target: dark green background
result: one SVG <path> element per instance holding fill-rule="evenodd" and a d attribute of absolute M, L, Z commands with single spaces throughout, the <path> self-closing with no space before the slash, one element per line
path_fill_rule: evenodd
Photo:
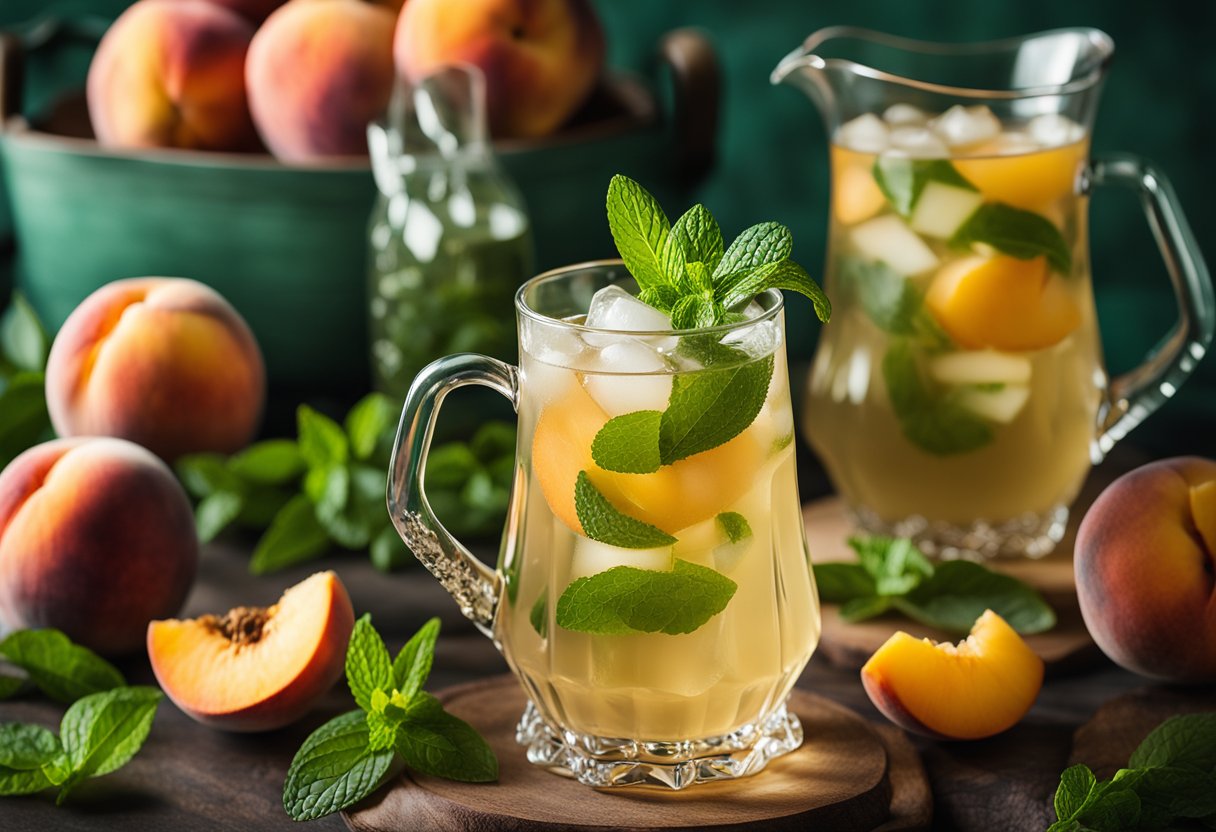
<path fill-rule="evenodd" d="M 824 130 L 810 103 L 793 89 L 770 87 L 767 75 L 779 59 L 815 29 L 832 24 L 857 24 L 907 36 L 943 40 L 982 40 L 1062 26 L 1093 25 L 1111 34 L 1118 48 L 1095 128 L 1094 151 L 1131 151 L 1155 160 L 1172 179 L 1198 239 L 1206 248 L 1216 232 L 1210 150 L 1216 142 L 1216 59 L 1210 57 L 1211 37 L 1216 31 L 1216 3 L 1116 3 L 1099 1 L 993 0 L 963 3 L 919 3 L 866 0 L 829 4 L 787 0 L 599 0 L 614 66 L 651 74 L 655 41 L 668 29 L 690 25 L 704 28 L 719 49 L 726 85 L 721 124 L 719 165 L 697 195 L 718 217 L 728 235 L 759 219 L 778 219 L 794 229 L 797 257 L 815 271 L 822 258 L 826 225 L 827 165 Z M 1128 193 L 1099 192 L 1092 207 L 1093 261 L 1098 305 L 1109 366 L 1115 372 L 1129 368 L 1166 333 L 1176 316 L 1167 280 L 1136 199 Z M 1216 453 L 1216 443 L 1205 429 L 1216 415 L 1216 365 L 1210 359 L 1176 398 L 1134 434 L 1136 441 L 1157 451 Z M 89 51 L 83 48 L 34 57 L 28 81 L 27 110 L 38 111 L 57 89 L 82 84 Z M 92 14 L 111 17 L 128 4 L 122 0 L 0 0 L 0 26 L 12 26 L 39 16 Z M 795 353 L 808 355 L 817 330 L 807 304 L 795 299 L 788 322 Z"/>

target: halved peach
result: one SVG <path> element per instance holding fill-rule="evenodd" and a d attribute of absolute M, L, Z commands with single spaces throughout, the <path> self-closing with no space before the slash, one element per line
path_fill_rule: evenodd
<path fill-rule="evenodd" d="M 172 701 L 189 716 L 204 724 L 230 731 L 263 731 L 281 727 L 301 717 L 328 691 L 343 673 L 347 646 L 355 622 L 351 601 L 342 583 L 332 571 L 317 573 L 286 591 L 277 603 L 267 608 L 238 607 L 221 616 L 205 615 L 196 619 L 152 621 L 147 636 L 149 658 L 159 684 Z"/>
<path fill-rule="evenodd" d="M 1038 210 L 1053 201 L 1076 192 L 1078 175 L 1088 156 L 1088 141 L 1082 141 L 1049 149 L 1017 154 L 1005 154 L 997 139 L 988 145 L 975 148 L 968 157 L 953 160 L 956 169 L 982 192 L 987 200 L 1005 203 L 1028 210 Z"/>
<path fill-rule="evenodd" d="M 862 667 L 861 680 L 872 702 L 888 719 L 907 730 L 938 739 L 979 739 L 1003 732 L 1018 722 L 1033 705 L 1043 682 L 1044 666 L 1042 660 L 1000 616 L 988 609 L 977 620 L 968 638 L 957 644 L 935 643 L 928 639 L 916 639 L 902 631 L 895 633 Z"/>
<path fill-rule="evenodd" d="M 752 487 L 754 476 L 765 461 L 771 438 L 766 445 L 760 420 L 729 442 L 646 474 L 626 474 L 607 471 L 596 465 L 591 454 L 592 441 L 609 418 L 581 385 L 573 385 L 568 393 L 542 409 L 532 439 L 532 470 L 553 513 L 576 533 L 583 533 L 573 501 L 577 473 L 585 470 L 593 484 L 621 512 L 672 533 L 717 515 Z"/>
<path fill-rule="evenodd" d="M 1052 346 L 1067 337 L 1081 322 L 1081 312 L 1064 280 L 1050 271 L 1046 258 L 1042 256 L 1025 260 L 1003 255 L 989 257 L 975 256 L 952 260 L 937 273 L 926 296 L 926 304 L 944 330 L 961 346 L 972 349 L 989 348 L 1011 352 L 1036 350 Z"/>

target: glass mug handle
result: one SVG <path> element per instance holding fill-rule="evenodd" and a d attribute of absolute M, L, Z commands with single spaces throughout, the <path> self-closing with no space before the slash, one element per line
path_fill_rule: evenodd
<path fill-rule="evenodd" d="M 474 385 L 489 387 L 510 399 L 513 409 L 518 407 L 518 371 L 515 367 L 486 356 L 468 353 L 449 356 L 431 363 L 417 375 L 406 397 L 390 462 L 387 496 L 388 510 L 396 530 L 415 556 L 438 580 L 458 604 L 462 613 L 489 636 L 496 609 L 501 597 L 503 581 L 499 573 L 485 565 L 447 531 L 432 511 L 425 494 L 425 467 L 439 410 L 446 395 L 459 387 Z"/>
<path fill-rule="evenodd" d="M 1190 375 L 1207 350 L 1216 327 L 1216 305 L 1209 271 L 1172 187 L 1166 178 L 1149 163 L 1134 156 L 1122 154 L 1096 157 L 1086 172 L 1088 183 L 1094 185 L 1113 184 L 1138 191 L 1150 226 L 1164 260 L 1179 307 L 1179 320 L 1169 334 L 1153 349 L 1139 366 L 1113 379 L 1106 399 L 1099 411 L 1096 447 L 1103 455 L 1136 426 L 1171 397 L 1185 378 Z"/>

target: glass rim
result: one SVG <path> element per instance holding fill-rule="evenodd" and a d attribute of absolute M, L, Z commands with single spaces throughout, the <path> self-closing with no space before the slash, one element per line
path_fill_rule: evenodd
<path fill-rule="evenodd" d="M 787 64 L 807 61 L 814 69 L 839 68 L 865 78 L 893 83 L 927 92 L 963 98 L 997 100 L 1017 100 L 1053 95 L 1068 95 L 1091 89 L 1104 78 L 1113 57 L 1114 43 L 1110 36 L 1096 27 L 1062 27 L 1021 35 L 984 41 L 955 43 L 914 39 L 885 33 L 859 26 L 841 25 L 821 28 L 813 33 L 796 49 L 784 57 L 772 74 L 771 82 L 778 83 Z M 925 81 L 871 67 L 846 58 L 823 58 L 813 52 L 827 41 L 839 38 L 852 38 L 869 41 L 908 52 L 964 56 L 1005 49 L 1039 38 L 1059 34 L 1076 34 L 1088 40 L 1099 50 L 1101 58 L 1089 73 L 1059 84 L 1009 89 L 979 89 Z"/>
<path fill-rule="evenodd" d="M 541 324 L 562 327 L 574 332 L 626 337 L 685 337 L 712 334 L 725 334 L 753 325 L 774 320 L 784 309 L 784 298 L 778 289 L 768 289 L 756 295 L 755 300 L 765 297 L 771 299 L 772 305 L 761 314 L 738 322 L 699 328 L 648 330 L 622 330 L 590 326 L 552 317 L 530 307 L 526 300 L 526 293 L 534 286 L 563 279 L 577 272 L 612 267 L 621 267 L 632 278 L 622 259 L 617 258 L 587 261 L 551 269 L 530 278 L 521 285 L 515 295 L 515 307 L 521 317 Z"/>

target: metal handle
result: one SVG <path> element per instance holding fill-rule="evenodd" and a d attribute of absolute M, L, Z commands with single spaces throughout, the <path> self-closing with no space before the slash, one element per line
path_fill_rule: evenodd
<path fill-rule="evenodd" d="M 1146 161 L 1130 155 L 1115 155 L 1094 159 L 1088 172 L 1089 182 L 1094 185 L 1114 184 L 1139 191 L 1148 221 L 1165 263 L 1179 307 L 1179 319 L 1176 325 L 1149 353 L 1138 367 L 1111 380 L 1108 399 L 1099 411 L 1097 445 L 1098 456 L 1102 455 L 1173 395 L 1207 351 L 1216 328 L 1216 305 L 1209 271 L 1171 185 L 1161 173 Z"/>
<path fill-rule="evenodd" d="M 429 364 L 416 377 L 406 397 L 390 463 L 387 497 L 388 509 L 395 528 L 416 557 L 438 580 L 458 604 L 462 613 L 489 636 L 504 583 L 499 573 L 487 567 L 445 529 L 432 510 L 425 494 L 425 468 L 439 410 L 447 394 L 461 386 L 478 385 L 489 387 L 508 398 L 516 409 L 518 405 L 519 377 L 517 368 L 489 357 L 468 353 L 445 357 Z"/>

